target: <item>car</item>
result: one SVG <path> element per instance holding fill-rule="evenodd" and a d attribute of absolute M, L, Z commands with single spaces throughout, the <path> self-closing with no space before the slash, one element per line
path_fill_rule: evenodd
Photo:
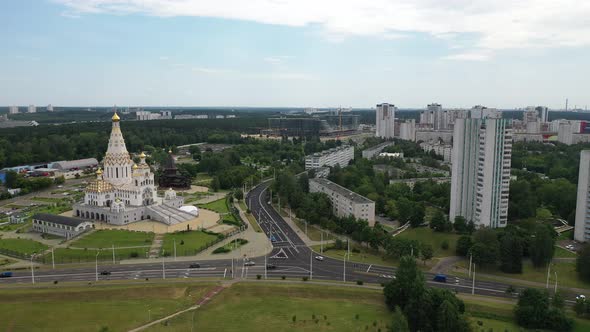
<path fill-rule="evenodd" d="M 111 275 L 111 272 L 106 270 L 102 271 L 99 273 L 102 275 Z"/>
<path fill-rule="evenodd" d="M 12 272 L 8 271 L 4 271 L 6 272 L 1 272 L 0 274 L 0 278 L 7 278 L 12 277 Z"/>
<path fill-rule="evenodd" d="M 438 274 L 434 276 L 433 281 L 438 282 L 446 282 L 447 280 L 447 276 L 443 274 Z"/>
<path fill-rule="evenodd" d="M 392 275 L 381 274 L 380 276 L 381 278 L 392 279 L 396 279 L 396 277 Z"/>
<path fill-rule="evenodd" d="M 193 263 L 189 265 L 189 268 L 200 268 L 200 264 L 196 263 Z"/>
<path fill-rule="evenodd" d="M 247 261 L 243 264 L 246 266 L 254 266 L 255 264 L 255 262 L 251 261 Z"/>
<path fill-rule="evenodd" d="M 315 259 L 319 261 L 323 261 L 324 259 L 324 257 L 322 256 L 315 256 Z"/>
<path fill-rule="evenodd" d="M 273 236 L 271 236 L 270 238 L 271 242 L 274 242 L 272 243 L 277 242 L 277 239 Z"/>
<path fill-rule="evenodd" d="M 576 300 L 585 300 L 586 298 L 586 296 L 582 294 L 581 294 L 577 296 L 576 295 Z"/>
<path fill-rule="evenodd" d="M 277 266 L 274 264 L 267 264 L 267 269 L 276 269 Z"/>

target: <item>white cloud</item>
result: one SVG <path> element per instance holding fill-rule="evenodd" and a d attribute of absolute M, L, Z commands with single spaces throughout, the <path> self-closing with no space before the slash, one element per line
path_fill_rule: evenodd
<path fill-rule="evenodd" d="M 487 50 L 590 45 L 590 1 L 578 0 L 443 0 L 280 0 L 75 0 L 52 0 L 64 5 L 75 13 L 140 14 L 165 17 L 176 16 L 191 16 L 246 20 L 267 24 L 298 26 L 317 25 L 323 27 L 328 37 L 334 40 L 352 35 L 377 36 L 384 38 L 397 38 L 412 33 L 424 33 L 447 40 L 452 45 L 457 36 L 464 34 L 475 36 L 471 48 Z"/>
<path fill-rule="evenodd" d="M 232 71 L 228 69 L 217 68 L 201 67 L 192 67 L 191 69 L 192 71 L 197 73 L 212 74 L 222 74 L 231 73 Z"/>
<path fill-rule="evenodd" d="M 454 54 L 443 57 L 443 59 L 450 60 L 456 60 L 477 61 L 485 61 L 491 58 L 492 56 L 491 52 L 487 51 L 483 51 L 479 50 L 481 51 L 469 51 L 467 52 Z"/>
<path fill-rule="evenodd" d="M 286 55 L 281 55 L 279 56 L 270 56 L 263 58 L 263 61 L 275 65 L 279 65 L 284 63 L 288 60 L 294 57 Z"/>

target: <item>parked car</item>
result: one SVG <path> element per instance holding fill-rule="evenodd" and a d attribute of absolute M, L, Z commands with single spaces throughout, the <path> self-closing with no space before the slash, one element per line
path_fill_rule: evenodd
<path fill-rule="evenodd" d="M 193 263 L 189 265 L 189 268 L 200 268 L 200 264 L 196 263 Z"/>
<path fill-rule="evenodd" d="M 434 276 L 433 281 L 438 282 L 446 282 L 447 280 L 447 276 L 443 274 L 438 274 Z"/>
<path fill-rule="evenodd" d="M 323 261 L 324 259 L 324 257 L 322 256 L 315 256 L 315 259 L 319 261 Z"/>
<path fill-rule="evenodd" d="M 102 275 L 111 275 L 111 272 L 106 270 L 102 271 L 99 273 Z"/>
<path fill-rule="evenodd" d="M 274 264 L 267 264 L 267 269 L 276 269 L 277 266 Z"/>
<path fill-rule="evenodd" d="M 255 264 L 256 263 L 252 261 L 248 261 L 243 264 L 246 266 L 254 266 Z"/>
<path fill-rule="evenodd" d="M 12 277 L 12 272 L 8 271 L 4 271 L 6 272 L 1 272 L 0 274 L 0 278 L 7 278 Z"/>

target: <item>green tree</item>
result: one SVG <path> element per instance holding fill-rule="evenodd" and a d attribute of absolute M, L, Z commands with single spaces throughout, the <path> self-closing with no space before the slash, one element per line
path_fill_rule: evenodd
<path fill-rule="evenodd" d="M 430 224 L 430 228 L 437 232 L 444 232 L 449 231 L 448 226 L 449 226 L 446 218 L 442 211 L 441 211 L 437 209 L 431 219 Z"/>
<path fill-rule="evenodd" d="M 530 247 L 529 251 L 532 263 L 536 267 L 546 266 L 553 258 L 554 249 L 556 237 L 555 236 L 555 232 L 550 225 L 541 224 L 536 226 L 534 232 L 533 237 L 530 243 Z"/>
<path fill-rule="evenodd" d="M 456 307 L 448 300 L 444 300 L 438 309 L 436 316 L 436 331 L 445 332 L 456 332 L 459 328 L 459 313 Z"/>
<path fill-rule="evenodd" d="M 493 229 L 483 228 L 474 233 L 473 237 L 474 241 L 474 245 L 472 246 L 470 251 L 473 256 L 473 262 L 477 264 L 484 265 L 494 265 L 497 261 L 499 257 L 499 242 L 497 236 L 497 234 Z"/>
<path fill-rule="evenodd" d="M 401 258 L 399 267 L 396 272 L 396 278 L 392 279 L 384 288 L 384 292 L 386 303 L 391 310 L 394 310 L 397 305 L 402 308 L 405 308 L 411 298 L 419 298 L 425 293 L 425 280 L 421 271 L 419 270 L 413 257 L 409 256 L 405 256 Z"/>
<path fill-rule="evenodd" d="M 243 191 L 240 189 L 236 189 L 234 193 L 234 197 L 239 201 L 243 199 L 244 195 L 243 196 Z"/>
<path fill-rule="evenodd" d="M 471 237 L 467 235 L 463 235 L 457 239 L 456 248 L 456 254 L 460 256 L 467 256 L 473 244 Z"/>
<path fill-rule="evenodd" d="M 580 278 L 586 281 L 590 281 L 590 244 L 587 244 L 582 247 L 582 249 L 578 251 L 578 255 L 576 261 L 576 269 Z"/>
<path fill-rule="evenodd" d="M 214 176 L 211 182 L 211 190 L 215 192 L 217 192 L 220 188 L 220 182 L 218 177 L 216 176 Z"/>
<path fill-rule="evenodd" d="M 413 227 L 419 227 L 424 221 L 425 213 L 425 209 L 424 204 L 416 202 L 414 204 L 413 202 L 412 212 L 410 218 L 410 225 Z"/>
<path fill-rule="evenodd" d="M 500 268 L 503 272 L 510 273 L 522 273 L 522 267 L 523 247 L 521 239 L 509 233 L 504 235 L 500 243 Z"/>
<path fill-rule="evenodd" d="M 16 172 L 12 171 L 7 171 L 5 177 L 5 186 L 8 188 L 16 188 L 17 185 L 18 175 Z"/>
<path fill-rule="evenodd" d="M 389 330 L 391 332 L 410 332 L 407 319 L 406 318 L 402 311 L 399 307 L 396 307 L 392 316 L 392 321 Z"/>
<path fill-rule="evenodd" d="M 421 248 L 421 255 L 424 265 L 426 261 L 426 260 L 430 260 L 433 256 L 433 254 L 434 254 L 432 245 L 428 244 L 427 245 L 423 245 Z"/>
<path fill-rule="evenodd" d="M 518 302 L 514 310 L 517 323 L 521 326 L 531 329 L 547 329 L 559 331 L 570 331 L 573 326 L 573 320 L 569 319 L 561 308 L 553 305 L 549 298 L 548 294 L 545 290 L 526 288 L 519 296 Z M 560 305 L 558 300 L 558 305 Z"/>
<path fill-rule="evenodd" d="M 466 233 L 467 231 L 467 223 L 464 217 L 462 216 L 456 216 L 454 220 L 453 227 L 457 233 L 462 234 Z"/>

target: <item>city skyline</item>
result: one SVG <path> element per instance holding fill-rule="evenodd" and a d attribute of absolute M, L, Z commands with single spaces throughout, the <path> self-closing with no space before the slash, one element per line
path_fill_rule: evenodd
<path fill-rule="evenodd" d="M 477 104 L 500 108 L 525 107 L 529 105 L 545 105 L 553 109 L 562 109 L 568 97 L 570 107 L 585 108 L 590 101 L 583 91 L 584 79 L 590 72 L 590 67 L 585 59 L 590 43 L 590 26 L 584 19 L 590 11 L 590 5 L 577 1 L 553 5 L 538 1 L 528 1 L 518 5 L 500 1 L 455 2 L 442 4 L 426 1 L 407 3 L 396 1 L 378 1 L 367 4 L 354 0 L 337 4 L 329 0 L 315 6 L 305 1 L 260 1 L 246 5 L 229 1 L 151 1 L 147 3 L 129 0 L 27 1 L 0 3 L 0 16 L 4 28 L 0 34 L 5 47 L 0 68 L 5 75 L 0 79 L 1 105 L 140 105 L 173 106 L 333 107 L 338 105 L 365 108 L 387 100 L 405 108 L 420 108 L 433 101 L 452 107 L 468 108 Z"/>

